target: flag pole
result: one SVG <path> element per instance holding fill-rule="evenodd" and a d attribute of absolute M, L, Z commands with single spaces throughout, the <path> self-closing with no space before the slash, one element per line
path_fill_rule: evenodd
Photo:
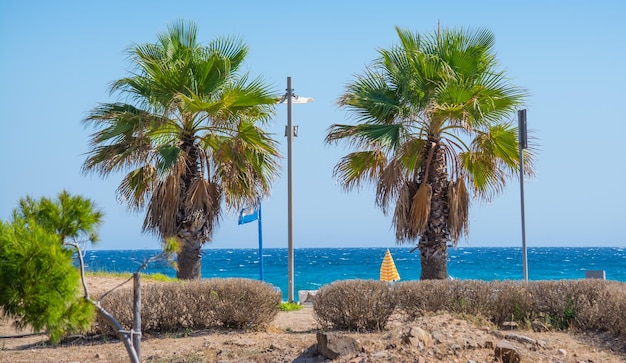
<path fill-rule="evenodd" d="M 259 199 L 258 201 L 258 231 L 259 249 L 259 253 L 260 275 L 260 281 L 264 280 L 263 254 L 262 233 L 262 220 L 261 203 Z"/>

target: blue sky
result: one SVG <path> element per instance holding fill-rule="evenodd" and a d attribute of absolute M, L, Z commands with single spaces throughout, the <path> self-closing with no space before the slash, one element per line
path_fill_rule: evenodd
<path fill-rule="evenodd" d="M 157 34 L 178 19 L 194 21 L 199 25 L 199 39 L 205 44 L 219 36 L 238 36 L 251 48 L 245 69 L 264 78 L 280 94 L 284 93 L 287 75 L 292 77 L 295 94 L 315 98 L 315 103 L 293 106 L 293 123 L 300 128 L 294 143 L 294 247 L 335 247 L 396 246 L 390 218 L 375 207 L 372 187 L 345 194 L 332 176 L 333 166 L 349 149 L 322 143 L 329 124 L 348 122 L 347 115 L 335 105 L 346 84 L 377 56 L 377 49 L 391 47 L 396 41 L 395 25 L 421 33 L 435 31 L 439 20 L 444 27 L 487 27 L 495 33 L 498 59 L 514 83 L 528 90 L 528 125 L 540 145 L 536 178 L 525 181 L 526 237 L 527 246 L 626 246 L 626 163 L 623 156 L 626 131 L 626 112 L 620 107 L 625 104 L 626 5 L 619 1 L 358 1 L 273 2 L 145 1 L 109 1 L 103 2 L 79 1 L 1 1 L 0 6 L 0 171 L 0 219 L 7 219 L 21 196 L 55 196 L 63 189 L 92 199 L 105 213 L 98 249 L 148 249 L 160 247 L 156 237 L 140 233 L 144 215 L 132 213 L 116 201 L 115 190 L 122 176 L 113 175 L 106 179 L 80 173 L 91 129 L 84 129 L 80 122 L 97 103 L 117 100 L 108 94 L 109 83 L 127 75 L 129 64 L 124 51 L 133 43 L 155 42 Z M 503 193 L 491 203 L 475 202 L 471 206 L 470 235 L 458 244 L 464 247 L 521 245 L 520 199 L 519 182 L 513 178 Z M 281 178 L 273 185 L 272 196 L 263 203 L 263 240 L 266 247 L 287 247 L 287 173 L 284 159 Z M 236 212 L 224 216 L 209 248 L 257 247 L 257 224 L 238 225 Z M 276 118 L 269 129 L 281 143 L 281 152 L 286 156 L 284 129 L 287 120 L 286 107 L 279 106 Z"/>

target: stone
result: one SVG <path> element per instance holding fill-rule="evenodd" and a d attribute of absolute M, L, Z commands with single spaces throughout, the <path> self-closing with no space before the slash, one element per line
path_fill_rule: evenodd
<path fill-rule="evenodd" d="M 523 344 L 532 344 L 532 345 L 536 344 L 536 340 L 533 339 L 522 335 L 516 334 L 506 334 L 505 337 L 506 340 L 513 340 L 519 342 Z"/>
<path fill-rule="evenodd" d="M 511 321 L 509 322 L 504 322 L 502 326 L 503 329 L 506 330 L 517 330 L 519 326 L 518 325 L 516 322 Z"/>
<path fill-rule="evenodd" d="M 468 337 L 466 337 L 465 340 L 465 346 L 464 344 L 465 349 L 477 349 L 480 347 L 478 343 L 473 339 Z"/>
<path fill-rule="evenodd" d="M 497 343 L 495 350 L 495 358 L 498 359 L 503 363 L 521 363 L 522 359 L 520 351 L 512 344 L 505 340 L 501 340 L 501 341 Z"/>
<path fill-rule="evenodd" d="M 568 356 L 567 355 L 567 351 L 564 349 L 558 349 L 559 356 L 560 355 L 564 357 Z"/>
<path fill-rule="evenodd" d="M 431 335 L 433 339 L 436 344 L 440 344 L 444 342 L 446 340 L 444 336 L 441 332 L 437 331 L 433 331 L 431 334 Z"/>
<path fill-rule="evenodd" d="M 536 320 L 531 323 L 531 327 L 534 332 L 546 332 L 549 330 L 546 325 L 539 321 Z"/>
<path fill-rule="evenodd" d="M 298 293 L 298 299 L 300 304 L 303 305 L 313 305 L 315 300 L 315 297 L 317 293 L 317 290 L 299 290 Z"/>
<path fill-rule="evenodd" d="M 325 357 L 333 360 L 338 358 L 341 356 L 345 357 L 346 356 L 354 353 L 358 348 L 358 342 L 353 338 L 332 333 L 317 332 L 317 349 L 319 353 Z"/>
<path fill-rule="evenodd" d="M 404 334 L 403 340 L 405 343 L 420 348 L 420 349 L 425 348 L 429 348 L 433 346 L 433 338 L 431 334 L 423 329 L 419 327 L 410 327 L 405 335 Z"/>

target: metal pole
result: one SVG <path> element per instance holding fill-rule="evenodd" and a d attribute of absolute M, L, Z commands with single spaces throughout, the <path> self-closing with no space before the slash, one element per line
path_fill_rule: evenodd
<path fill-rule="evenodd" d="M 522 239 L 522 248 L 523 270 L 524 281 L 528 282 L 527 250 L 526 246 L 525 229 L 525 221 L 524 198 L 524 164 L 523 151 L 527 146 L 526 114 L 526 109 L 522 110 L 518 110 L 518 120 L 519 148 L 520 170 L 520 185 L 521 207 L 521 217 Z"/>
<path fill-rule="evenodd" d="M 262 220 L 261 203 L 259 198 L 258 203 L 258 232 L 259 248 L 259 252 L 260 274 L 260 281 L 264 281 L 264 272 L 263 253 L 262 232 Z"/>
<path fill-rule="evenodd" d="M 134 280 L 133 299 L 134 312 L 133 313 L 132 341 L 134 349 L 136 353 L 138 361 L 141 361 L 141 298 L 141 283 L 140 276 L 139 272 L 135 272 L 133 276 Z"/>
<path fill-rule="evenodd" d="M 292 147 L 293 137 L 292 114 L 292 100 L 293 92 L 291 82 L 291 77 L 287 77 L 287 108 L 288 116 L 287 131 L 288 175 L 288 302 L 294 302 L 294 261 L 293 238 L 293 211 L 292 178 Z"/>

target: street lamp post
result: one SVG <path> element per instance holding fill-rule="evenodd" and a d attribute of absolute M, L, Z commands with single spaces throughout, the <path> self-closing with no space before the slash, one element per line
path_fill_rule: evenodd
<path fill-rule="evenodd" d="M 292 104 L 297 103 L 306 103 L 313 102 L 313 98 L 300 97 L 293 94 L 293 90 L 291 84 L 291 77 L 287 77 L 287 87 L 285 95 L 279 103 L 287 103 L 287 110 L 288 114 L 287 123 L 285 134 L 287 138 L 287 156 L 288 208 L 288 302 L 294 302 L 294 259 L 293 236 L 293 199 L 292 176 L 292 146 L 295 128 L 292 125 Z"/>
<path fill-rule="evenodd" d="M 524 282 L 528 282 L 527 248 L 526 247 L 525 222 L 524 197 L 524 167 L 523 169 L 524 159 L 523 150 L 528 147 L 527 140 L 527 128 L 526 109 L 518 110 L 518 129 L 519 141 L 520 185 L 521 207 L 521 219 L 522 241 L 522 251 L 523 273 Z"/>

